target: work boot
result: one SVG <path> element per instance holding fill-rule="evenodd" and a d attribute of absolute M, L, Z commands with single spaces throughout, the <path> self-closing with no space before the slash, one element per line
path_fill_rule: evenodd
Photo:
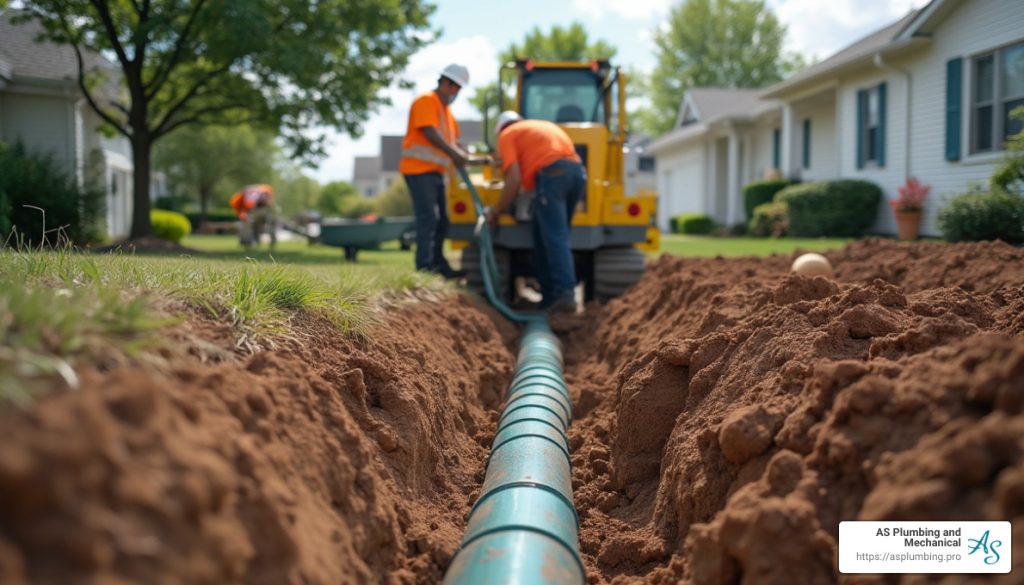
<path fill-rule="evenodd" d="M 557 299 L 548 306 L 545 310 L 550 314 L 562 313 L 575 314 L 577 311 L 577 304 L 574 295 L 571 293 Z"/>

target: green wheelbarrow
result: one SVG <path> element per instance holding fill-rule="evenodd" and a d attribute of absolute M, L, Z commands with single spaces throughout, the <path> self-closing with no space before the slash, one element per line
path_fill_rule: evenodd
<path fill-rule="evenodd" d="M 382 243 L 393 240 L 398 240 L 404 244 L 409 241 L 409 234 L 415 229 L 414 217 L 381 217 L 374 219 L 323 219 L 320 224 L 319 242 L 326 245 L 343 248 L 346 260 L 356 262 L 359 250 L 372 249 L 379 249 Z"/>

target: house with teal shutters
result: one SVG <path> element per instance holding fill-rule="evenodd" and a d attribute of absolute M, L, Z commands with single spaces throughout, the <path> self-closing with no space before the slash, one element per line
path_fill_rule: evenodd
<path fill-rule="evenodd" d="M 647 148 L 657 159 L 661 226 L 675 213 L 704 212 L 725 225 L 744 221 L 741 186 L 772 171 L 805 181 L 838 178 L 866 179 L 880 185 L 887 198 L 896 198 L 898 189 L 911 175 L 932 188 L 922 224 L 923 235 L 940 235 L 934 218 L 946 198 L 966 191 L 973 184 L 983 184 L 1002 159 L 1004 139 L 1023 128 L 1009 113 L 1024 104 L 1024 0 L 934 0 L 930 3 L 785 80 L 760 91 L 694 89 L 683 96 L 676 127 Z M 892 234 L 897 230 L 888 205 L 881 205 L 872 232 Z"/>

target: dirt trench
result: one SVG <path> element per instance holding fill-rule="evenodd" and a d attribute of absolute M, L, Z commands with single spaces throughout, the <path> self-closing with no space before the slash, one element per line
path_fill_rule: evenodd
<path fill-rule="evenodd" d="M 570 432 L 582 548 L 590 583 L 1013 583 L 1024 559 L 1024 250 L 998 243 L 949 246 L 866 240 L 827 254 L 837 270 L 833 280 L 788 275 L 792 255 L 757 259 L 657 259 L 639 284 L 618 300 L 553 323 L 565 342 L 568 382 L 575 398 L 576 419 Z M 224 327 L 193 316 L 172 335 L 174 347 L 156 356 L 117 365 L 82 365 L 80 391 L 54 391 L 28 411 L 0 411 L 0 583 L 315 584 L 358 583 L 438 583 L 455 548 L 480 485 L 499 407 L 513 368 L 516 330 L 482 304 L 462 296 L 390 307 L 367 339 L 352 339 L 309 317 L 296 318 L 293 337 L 273 350 L 250 356 L 233 354 Z M 834 568 L 839 519 L 994 519 L 1014 521 L 1014 574 L 972 580 L 970 576 L 839 576 Z"/>

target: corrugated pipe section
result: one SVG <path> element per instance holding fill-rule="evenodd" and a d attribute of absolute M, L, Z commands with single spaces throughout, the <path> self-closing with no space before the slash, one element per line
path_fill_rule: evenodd
<path fill-rule="evenodd" d="M 578 518 L 572 500 L 571 465 L 567 434 L 572 414 L 572 403 L 564 380 L 561 346 L 545 319 L 527 321 L 521 342 L 516 369 L 498 425 L 481 493 L 471 511 L 467 530 L 444 578 L 445 585 L 583 585 L 586 581 L 586 574 L 578 549 Z"/>
<path fill-rule="evenodd" d="M 572 497 L 570 455 L 567 434 L 572 415 L 572 403 L 563 375 L 563 362 L 560 343 L 543 314 L 522 313 L 511 310 L 496 293 L 497 269 L 489 228 L 484 221 L 484 207 L 464 168 L 456 168 L 472 196 L 478 218 L 476 230 L 486 297 L 503 316 L 524 326 L 516 368 L 494 440 L 481 493 L 470 514 L 467 530 L 444 578 L 444 585 L 583 585 L 587 576 L 578 550 L 578 519 Z"/>

